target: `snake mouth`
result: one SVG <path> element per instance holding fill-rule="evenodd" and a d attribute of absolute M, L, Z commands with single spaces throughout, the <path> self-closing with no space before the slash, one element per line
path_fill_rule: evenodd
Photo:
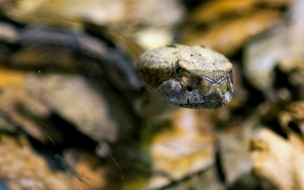
<path fill-rule="evenodd" d="M 202 109 L 217 110 L 224 106 L 225 104 L 220 101 L 212 100 L 211 101 L 202 103 L 190 103 L 182 104 L 178 104 L 178 106 L 185 108 L 198 109 Z"/>
<path fill-rule="evenodd" d="M 219 89 L 217 88 L 212 88 L 207 92 L 209 93 L 202 93 L 197 89 L 196 89 L 189 91 L 189 89 L 183 87 L 181 83 L 178 81 L 173 80 L 169 80 L 160 85 L 157 90 L 157 94 L 158 92 L 164 100 L 171 104 L 184 108 L 199 109 L 217 110 L 219 109 L 228 103 L 231 99 L 232 95 L 232 90 L 230 93 L 230 91 L 225 94 Z"/>
<path fill-rule="evenodd" d="M 178 106 L 185 108 L 198 109 L 202 109 L 217 110 L 224 106 L 225 104 L 222 98 L 210 98 L 208 99 L 207 99 L 203 102 L 198 103 L 190 102 L 189 98 L 188 100 L 187 98 L 187 103 L 182 104 L 178 104 Z"/>

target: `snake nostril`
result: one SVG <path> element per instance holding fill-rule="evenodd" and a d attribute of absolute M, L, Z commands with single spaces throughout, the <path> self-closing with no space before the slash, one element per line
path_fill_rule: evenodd
<path fill-rule="evenodd" d="M 192 87 L 187 87 L 187 89 L 190 93 L 193 89 Z"/>
<path fill-rule="evenodd" d="M 187 104 L 190 105 L 190 101 L 191 100 L 187 99 Z"/>

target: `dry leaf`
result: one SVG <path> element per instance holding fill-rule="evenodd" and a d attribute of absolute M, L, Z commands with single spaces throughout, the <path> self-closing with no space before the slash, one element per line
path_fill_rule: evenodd
<path fill-rule="evenodd" d="M 255 9 L 253 6 L 256 2 L 256 0 L 237 1 L 233 0 L 220 0 L 216 1 L 208 1 L 207 3 L 203 3 L 199 6 L 189 13 L 188 17 L 185 22 L 186 25 L 191 24 L 195 24 L 206 23 L 206 24 L 211 26 L 223 19 L 228 15 L 236 17 L 250 12 Z"/>
<path fill-rule="evenodd" d="M 204 116 L 194 110 L 184 109 L 179 112 L 172 121 L 172 128 L 165 129 L 160 132 L 153 138 L 151 146 L 151 154 L 154 165 L 153 167 L 156 172 L 162 174 L 167 174 L 165 175 L 154 175 L 150 182 L 149 188 L 161 187 L 171 182 L 171 179 L 179 180 L 187 176 L 205 169 L 212 166 L 215 162 L 214 158 L 215 150 L 215 137 L 210 128 L 211 127 L 207 120 L 204 120 Z"/>
<path fill-rule="evenodd" d="M 8 70 L 0 69 L 0 86 L 1 90 L 0 97 L 1 101 L 0 102 L 0 109 L 9 116 L 12 121 L 23 129 L 29 134 L 40 141 L 45 142 L 49 140 L 41 127 L 31 116 L 38 118 L 46 118 L 50 113 L 47 107 L 27 93 L 23 87 L 25 80 L 25 74 L 20 72 Z M 20 109 L 20 105 L 27 110 L 25 115 Z"/>
<path fill-rule="evenodd" d="M 222 53 L 229 56 L 236 52 L 247 39 L 273 27 L 280 19 L 280 12 L 275 10 L 262 10 L 257 11 L 250 15 L 233 20 L 225 21 L 223 23 L 219 23 L 214 26 L 207 31 L 194 31 L 190 33 L 185 33 L 182 43 L 189 45 L 198 44 L 202 44 Z"/>
<path fill-rule="evenodd" d="M 303 176 L 304 166 L 304 157 L 303 140 L 298 138 L 294 134 L 290 134 L 291 141 L 285 140 L 271 131 L 267 129 L 263 129 L 258 132 L 256 136 L 253 140 L 251 144 L 251 153 L 254 160 L 253 172 L 258 178 L 261 182 L 264 188 L 274 190 L 301 190 L 304 188 L 303 184 L 304 180 Z"/>
<path fill-rule="evenodd" d="M 295 91 L 291 91 L 291 94 L 298 99 L 304 97 L 303 82 L 302 77 L 304 72 L 303 61 L 303 43 L 301 43 L 301 38 L 304 34 L 303 19 L 303 9 L 304 5 L 303 1 L 296 0 L 291 8 L 291 13 L 286 21 L 267 33 L 263 36 L 252 41 L 245 50 L 245 55 L 244 53 L 245 60 L 244 69 L 245 75 L 256 88 L 262 90 L 268 99 L 274 101 L 277 95 L 274 83 L 281 88 L 288 88 L 292 86 L 298 89 Z M 273 71 L 276 67 L 282 74 L 280 76 L 284 74 L 288 76 L 287 86 L 283 84 L 282 78 L 275 79 L 274 77 L 277 73 Z"/>
<path fill-rule="evenodd" d="M 184 23 L 184 25 L 195 25 L 204 24 L 211 27 L 218 22 L 222 20 L 240 17 L 240 16 L 244 16 L 250 14 L 254 11 L 258 10 L 262 6 L 268 8 L 278 7 L 278 8 L 286 6 L 290 4 L 293 0 L 248 0 L 244 1 L 226 0 L 215 0 L 213 1 L 207 1 L 205 4 L 204 2 L 199 5 L 193 10 L 189 14 L 187 18 Z"/>
<path fill-rule="evenodd" d="M 2 134 L 0 136 L 0 179 L 12 190 L 18 190 L 27 189 L 38 190 L 47 189 L 51 190 L 64 189 L 68 189 L 68 181 L 66 176 L 62 173 L 58 172 L 54 172 L 50 170 L 44 158 L 39 156 L 32 150 L 26 137 L 24 136 L 14 137 Z"/>
<path fill-rule="evenodd" d="M 183 17 L 184 11 L 183 7 L 174 0 L 169 0 L 165 1 L 159 0 L 144 0 L 140 1 L 132 0 L 123 1 L 115 0 L 110 1 L 104 0 L 97 1 L 91 0 L 47 0 L 39 0 L 35 1 L 27 0 L 20 0 L 15 2 L 14 6 L 8 6 L 5 11 L 11 17 L 22 21 L 44 23 L 42 24 L 62 25 L 72 27 L 81 28 L 82 24 L 81 22 L 85 20 L 100 25 L 118 24 L 122 25 L 126 22 L 132 25 L 137 22 L 142 23 L 147 23 L 155 25 L 171 24 L 175 23 Z"/>
<path fill-rule="evenodd" d="M 296 101 L 298 102 L 293 102 L 288 105 L 287 108 L 280 113 L 279 118 L 280 126 L 282 126 L 287 132 L 291 130 L 301 131 L 300 132 L 303 138 L 304 134 L 304 121 L 303 123 L 304 115 L 304 102 L 302 101 Z M 295 127 L 296 128 L 291 128 L 291 127 Z"/>
<path fill-rule="evenodd" d="M 217 169 L 214 167 L 212 167 L 205 170 L 196 174 L 193 174 L 191 177 L 180 181 L 175 184 L 165 188 L 160 189 L 162 190 L 200 190 L 204 189 L 209 190 L 223 190 L 225 189 L 222 183 L 219 181 L 218 176 Z"/>
<path fill-rule="evenodd" d="M 234 183 L 243 176 L 251 172 L 252 166 L 252 161 L 250 157 L 250 154 L 248 149 L 250 140 L 254 132 L 254 123 L 248 120 L 239 126 L 229 127 L 229 129 L 222 131 L 219 136 L 219 142 L 220 160 L 223 167 L 223 171 L 226 178 L 227 185 L 230 185 Z"/>
<path fill-rule="evenodd" d="M 77 189 L 81 188 L 83 190 L 99 189 L 106 190 L 117 189 L 121 189 L 122 183 L 119 176 L 115 171 L 115 167 L 113 167 L 105 162 L 100 158 L 99 158 L 93 154 L 81 150 L 71 149 L 70 150 L 66 150 L 64 154 L 64 158 L 69 166 L 71 172 L 72 170 L 72 177 L 69 189 Z"/>

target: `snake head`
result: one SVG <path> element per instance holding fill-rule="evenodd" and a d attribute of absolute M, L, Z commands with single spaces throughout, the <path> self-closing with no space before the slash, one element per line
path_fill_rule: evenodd
<path fill-rule="evenodd" d="M 148 87 L 148 89 L 154 90 L 161 98 L 169 103 L 182 107 L 196 109 L 204 109 L 215 110 L 220 108 L 227 104 L 231 101 L 233 94 L 232 65 L 228 59 L 221 54 L 203 46 L 196 45 L 191 47 L 182 45 L 176 44 L 152 50 L 145 52 L 140 58 L 137 64 L 139 74 Z"/>

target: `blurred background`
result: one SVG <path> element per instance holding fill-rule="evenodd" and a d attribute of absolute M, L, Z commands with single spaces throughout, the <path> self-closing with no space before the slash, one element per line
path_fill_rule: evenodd
<path fill-rule="evenodd" d="M 46 189 L 75 190 L 199 190 L 203 189 L 214 190 L 304 190 L 304 63 L 304 0 L 294 0 L 135 0 L 0 0 L 0 186 L 0 190 Z M 163 115 L 161 105 L 154 104 L 138 75 L 134 64 L 142 52 L 173 43 L 188 45 L 200 44 L 211 48 L 225 55 L 233 64 L 234 96 L 230 104 L 217 111 L 182 109 L 170 110 Z"/>

